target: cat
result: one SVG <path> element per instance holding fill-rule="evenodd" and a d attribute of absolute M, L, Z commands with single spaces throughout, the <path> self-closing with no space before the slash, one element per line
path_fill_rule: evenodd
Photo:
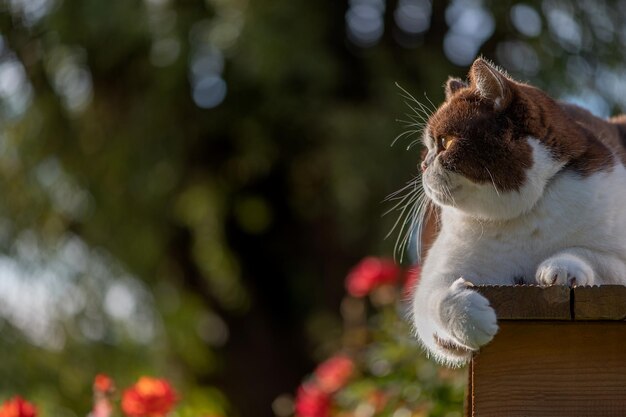
<path fill-rule="evenodd" d="M 430 355 L 440 362 L 452 366 L 464 365 L 478 349 L 490 341 L 498 331 L 496 315 L 488 300 L 473 289 L 474 285 L 512 285 L 522 283 L 543 285 L 581 285 L 626 284 L 626 147 L 626 115 L 604 121 L 577 106 L 558 102 L 537 88 L 514 80 L 485 59 L 478 58 L 471 67 L 467 82 L 452 77 L 445 85 L 446 101 L 428 118 L 422 138 L 427 151 L 421 164 L 423 192 L 437 208 L 439 231 L 427 253 L 413 298 L 413 323 L 419 339 Z"/>

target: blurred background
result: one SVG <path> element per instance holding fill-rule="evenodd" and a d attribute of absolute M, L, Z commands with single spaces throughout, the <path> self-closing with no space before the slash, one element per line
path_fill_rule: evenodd
<path fill-rule="evenodd" d="M 481 53 L 518 79 L 541 87 L 556 97 L 579 103 L 601 117 L 619 113 L 626 105 L 626 1 L 362 0 L 4 0 L 0 6 L 0 399 L 19 393 L 38 403 L 44 416 L 84 416 L 90 408 L 91 382 L 97 372 L 112 374 L 122 387 L 144 374 L 165 376 L 175 385 L 187 407 L 205 415 L 263 417 L 291 415 L 296 388 L 321 360 L 355 345 L 347 335 L 346 320 L 365 314 L 367 333 L 357 344 L 360 352 L 368 352 L 356 380 L 402 375 L 405 381 L 420 380 L 407 397 L 430 393 L 421 415 L 460 415 L 464 378 L 431 365 L 412 341 L 400 307 L 384 308 L 389 303 L 346 296 L 344 277 L 366 255 L 392 257 L 395 235 L 385 239 L 397 216 L 381 216 L 391 206 L 382 199 L 415 177 L 421 145 L 410 147 L 411 135 L 390 143 L 408 127 L 399 121 L 409 111 L 396 82 L 428 107 L 441 102 L 447 75 L 465 77 L 469 65 Z M 372 408 L 355 408 L 354 417 L 373 416 Z M 404 367 L 401 357 L 420 364 Z M 388 412 L 395 417 L 417 415 L 409 413 Z M 416 260 L 407 256 L 403 268 Z M 451 411 L 436 404 L 449 402 Z"/>

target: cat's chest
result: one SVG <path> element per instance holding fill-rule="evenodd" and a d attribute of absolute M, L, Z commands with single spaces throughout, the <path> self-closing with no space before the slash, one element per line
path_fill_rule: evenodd
<path fill-rule="evenodd" d="M 448 253 L 447 257 L 456 274 L 467 278 L 477 284 L 504 285 L 510 285 L 518 283 L 532 283 L 537 265 L 560 248 L 568 239 L 565 233 L 559 232 L 560 228 L 554 225 L 551 218 L 546 221 L 536 221 L 518 228 L 477 227 L 457 233 L 450 233 L 442 247 Z"/>
<path fill-rule="evenodd" d="M 626 205 L 626 194 L 621 190 L 626 182 L 626 170 L 621 166 L 608 173 L 595 175 L 582 179 L 574 175 L 564 174 L 555 179 L 531 212 L 516 219 L 501 224 L 475 221 L 451 209 L 443 209 L 443 228 L 429 256 L 434 261 L 432 265 L 454 276 L 463 276 L 478 284 L 511 285 L 522 278 L 527 282 L 532 283 L 538 265 L 547 258 L 565 249 L 575 247 L 597 249 L 607 253 L 615 253 L 619 256 L 626 252 L 626 216 L 623 209 Z"/>

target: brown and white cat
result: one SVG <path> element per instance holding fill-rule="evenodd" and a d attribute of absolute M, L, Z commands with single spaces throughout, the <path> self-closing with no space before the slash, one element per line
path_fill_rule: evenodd
<path fill-rule="evenodd" d="M 428 119 L 423 138 L 428 151 L 422 163 L 422 183 L 426 196 L 439 208 L 440 230 L 427 254 L 413 300 L 413 319 L 418 336 L 425 348 L 440 362 L 456 366 L 465 363 L 477 349 L 491 340 L 498 330 L 495 313 L 485 298 L 472 289 L 472 284 L 513 285 L 522 281 L 529 284 L 554 285 L 626 284 L 626 147 L 626 117 L 604 121 L 575 106 L 557 102 L 538 89 L 515 81 L 483 59 L 477 59 L 471 67 L 468 83 L 458 79 L 449 79 L 446 86 L 446 100 Z"/>

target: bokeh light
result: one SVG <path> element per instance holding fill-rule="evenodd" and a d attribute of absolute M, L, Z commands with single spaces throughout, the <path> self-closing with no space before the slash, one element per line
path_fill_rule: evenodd
<path fill-rule="evenodd" d="M 382 0 L 351 0 L 350 6 L 345 15 L 347 35 L 349 39 L 357 45 L 363 47 L 373 46 L 379 41 L 383 34 L 384 30 L 384 22 L 383 17 L 385 10 L 385 2 Z"/>
<path fill-rule="evenodd" d="M 536 37 L 540 35 L 542 28 L 542 23 L 540 15 L 534 8 L 525 4 L 521 3 L 513 6 L 510 10 L 510 16 L 513 24 L 517 31 L 528 37 Z"/>
<path fill-rule="evenodd" d="M 424 33 L 429 29 L 432 9 L 431 4 L 429 0 L 400 0 L 394 13 L 394 18 L 395 22 L 400 29 L 406 33 L 414 35 Z"/>
<path fill-rule="evenodd" d="M 454 0 L 446 10 L 446 21 L 450 28 L 444 39 L 444 51 L 449 60 L 453 63 L 460 66 L 467 66 L 475 59 L 481 46 L 493 33 L 495 29 L 495 22 L 493 16 L 490 11 L 479 2 L 471 0 Z"/>

